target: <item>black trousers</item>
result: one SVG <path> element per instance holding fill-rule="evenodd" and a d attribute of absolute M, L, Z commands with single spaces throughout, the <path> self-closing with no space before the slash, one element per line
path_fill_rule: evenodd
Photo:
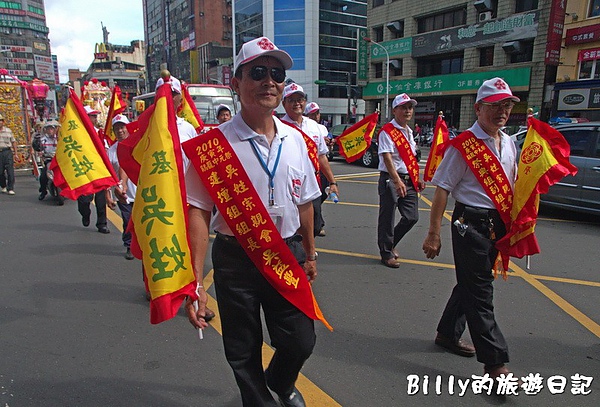
<path fill-rule="evenodd" d="M 238 244 L 217 236 L 212 247 L 212 256 L 215 286 L 222 326 L 224 348 L 227 360 L 233 370 L 242 398 L 243 406 L 278 406 L 267 387 L 262 364 L 262 352 L 263 332 L 260 313 L 262 307 L 267 328 L 275 353 L 268 366 L 269 378 L 269 388 L 279 394 L 291 393 L 303 364 L 311 354 L 315 344 L 314 321 L 300 311 L 277 292 L 267 281 Z M 287 243 L 298 261 L 302 263 L 306 260 L 304 250 L 299 241 Z"/>
<path fill-rule="evenodd" d="M 457 201 L 452 218 L 452 240 L 457 282 L 448 301 L 437 328 L 439 333 L 456 341 L 461 337 L 465 329 L 465 324 L 468 323 L 470 334 L 477 353 L 477 360 L 486 365 L 496 365 L 509 361 L 508 348 L 504 337 L 495 319 L 493 301 L 493 282 L 494 278 L 492 268 L 498 252 L 494 246 L 495 242 L 506 234 L 505 226 L 496 210 L 472 210 Z M 468 225 L 465 235 L 461 236 L 453 222 L 461 217 L 465 218 L 464 223 Z M 490 238 L 490 219 L 493 224 L 495 239 Z"/>
<path fill-rule="evenodd" d="M 12 150 L 9 148 L 0 151 L 0 187 L 5 188 L 9 191 L 14 190 L 15 177 L 14 172 L 14 162 Z"/>
<path fill-rule="evenodd" d="M 96 208 L 97 217 L 96 228 L 107 227 L 106 206 L 106 191 L 102 190 L 102 191 L 89 195 L 83 195 L 78 198 L 78 210 L 80 214 L 84 217 L 89 218 L 91 214 L 90 203 L 94 200 Z"/>
<path fill-rule="evenodd" d="M 378 245 L 380 253 L 382 259 L 386 260 L 394 257 L 392 250 L 417 222 L 419 217 L 418 210 L 418 194 L 409 178 L 403 175 L 403 181 L 406 185 L 407 189 L 407 193 L 405 197 L 398 197 L 397 193 L 393 189 L 393 185 L 389 185 L 390 181 L 389 173 L 381 171 L 378 184 L 379 204 L 379 210 L 377 231 Z M 394 226 L 395 220 L 395 209 L 397 208 L 401 216 L 400 220 Z"/>

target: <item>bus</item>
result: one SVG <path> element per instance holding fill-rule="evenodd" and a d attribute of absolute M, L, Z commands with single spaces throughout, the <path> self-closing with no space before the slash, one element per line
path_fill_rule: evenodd
<path fill-rule="evenodd" d="M 187 84 L 188 91 L 205 125 L 205 129 L 208 130 L 218 126 L 215 108 L 221 104 L 227 105 L 230 109 L 232 116 L 236 114 L 237 108 L 232 89 L 228 86 L 211 84 Z M 133 103 L 136 117 L 147 108 L 154 103 L 155 96 L 155 92 L 153 92 L 133 97 Z"/>

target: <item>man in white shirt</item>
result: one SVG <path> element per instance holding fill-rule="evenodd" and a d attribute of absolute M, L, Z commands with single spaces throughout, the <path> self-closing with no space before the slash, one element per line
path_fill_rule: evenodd
<path fill-rule="evenodd" d="M 335 193 L 339 196 L 338 186 L 328 161 L 327 156 L 329 150 L 325 141 L 326 134 L 323 134 L 319 124 L 313 120 L 303 115 L 307 100 L 306 95 L 302 87 L 294 82 L 285 87 L 283 93 L 283 100 L 282 104 L 287 114 L 281 120 L 298 128 L 313 140 L 317 147 L 319 171 L 323 174 L 329 184 L 331 192 Z M 314 232 L 315 236 L 324 236 L 324 220 L 322 216 L 321 206 L 323 201 L 321 195 L 313 201 L 314 219 Z M 320 173 L 316 173 L 316 177 L 320 177 Z"/>

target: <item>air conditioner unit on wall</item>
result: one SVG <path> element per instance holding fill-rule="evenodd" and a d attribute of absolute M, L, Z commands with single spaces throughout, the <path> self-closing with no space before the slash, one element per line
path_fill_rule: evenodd
<path fill-rule="evenodd" d="M 485 12 L 479 13 L 478 20 L 478 22 L 482 22 L 487 21 L 492 19 L 492 13 L 491 11 L 487 11 Z"/>

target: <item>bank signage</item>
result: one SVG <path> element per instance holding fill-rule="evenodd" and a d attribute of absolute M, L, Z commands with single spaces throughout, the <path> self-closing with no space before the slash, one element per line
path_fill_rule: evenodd
<path fill-rule="evenodd" d="M 411 96 L 417 97 L 450 95 L 469 94 L 476 93 L 478 89 L 485 80 L 495 77 L 501 77 L 508 83 L 513 91 L 525 91 L 529 90 L 531 71 L 531 67 L 523 67 L 514 69 L 500 70 L 442 75 L 409 79 L 405 80 L 390 81 L 389 95 L 396 95 L 402 93 L 407 93 Z M 385 81 L 381 82 L 370 82 L 363 90 L 363 97 L 364 99 L 385 97 Z"/>

